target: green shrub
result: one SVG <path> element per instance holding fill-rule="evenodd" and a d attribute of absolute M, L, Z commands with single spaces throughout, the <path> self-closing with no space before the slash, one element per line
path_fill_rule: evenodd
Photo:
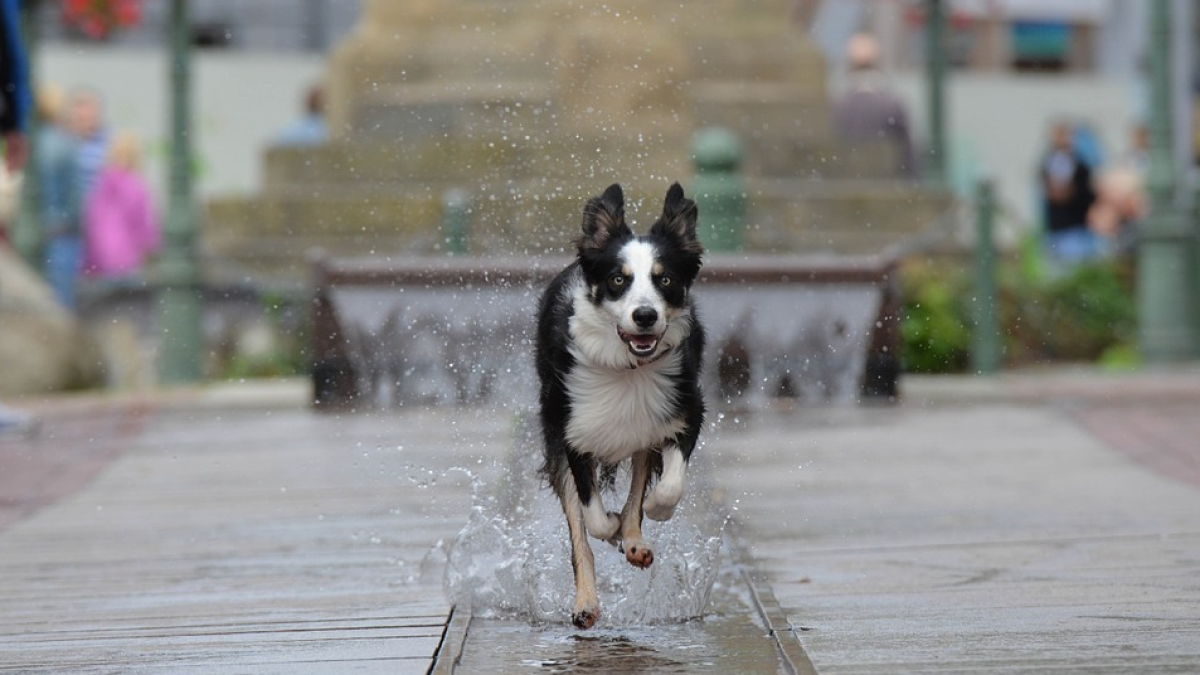
<path fill-rule="evenodd" d="M 1005 350 L 1004 359 L 1009 366 L 1051 362 L 1097 362 L 1109 368 L 1128 368 L 1138 363 L 1133 341 L 1137 327 L 1131 268 L 1124 263 L 1106 261 L 1078 265 L 1056 278 L 1046 279 L 1028 259 L 1027 251 L 1000 264 L 998 306 Z M 934 373 L 964 372 L 969 364 L 972 338 L 974 292 L 965 265 L 957 260 L 948 258 L 908 263 L 901 269 L 900 282 L 903 302 L 900 328 L 902 363 L 907 372 Z"/>
<path fill-rule="evenodd" d="M 1109 350 L 1119 346 L 1133 344 L 1136 328 L 1136 310 L 1129 269 L 1122 264 L 1111 262 L 1092 262 L 1078 265 L 1060 277 L 1016 293 L 1010 309 L 1015 313 L 1004 322 L 1013 328 L 1009 336 L 1021 341 L 1020 350 L 1036 359 L 1056 361 L 1096 361 Z"/>
<path fill-rule="evenodd" d="M 963 301 L 968 289 L 965 276 L 961 270 L 947 264 L 926 261 L 906 264 L 901 272 L 900 281 L 903 302 L 900 319 L 902 367 L 908 372 L 935 373 L 962 372 L 966 367 L 969 359 L 970 333 Z"/>

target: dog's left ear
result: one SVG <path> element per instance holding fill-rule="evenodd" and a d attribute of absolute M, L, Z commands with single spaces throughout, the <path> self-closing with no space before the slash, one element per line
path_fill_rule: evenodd
<path fill-rule="evenodd" d="M 697 236 L 698 207 L 694 201 L 685 197 L 683 189 L 677 181 L 667 191 L 662 215 L 651 228 L 650 234 L 673 238 L 679 243 L 685 252 L 699 255 L 703 254 L 704 249 Z"/>

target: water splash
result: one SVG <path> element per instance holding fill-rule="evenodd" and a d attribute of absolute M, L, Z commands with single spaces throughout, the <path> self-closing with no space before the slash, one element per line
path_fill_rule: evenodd
<path fill-rule="evenodd" d="M 470 519 L 450 548 L 445 580 L 447 592 L 454 603 L 470 607 L 476 616 L 495 618 L 518 618 L 535 623 L 568 622 L 574 594 L 567 528 L 557 499 L 536 473 L 540 460 L 540 433 L 527 414 L 495 485 L 477 482 Z M 677 622 L 703 616 L 719 570 L 722 535 L 727 516 L 713 495 L 702 458 L 703 448 L 698 448 L 689 476 L 688 492 L 672 520 L 662 524 L 647 520 L 643 534 L 655 551 L 655 563 L 647 570 L 635 569 L 614 547 L 593 539 L 601 609 L 600 628 Z M 604 494 L 605 502 L 611 506 L 624 500 L 618 491 Z M 617 475 L 616 486 L 628 486 L 628 474 L 624 470 Z"/>

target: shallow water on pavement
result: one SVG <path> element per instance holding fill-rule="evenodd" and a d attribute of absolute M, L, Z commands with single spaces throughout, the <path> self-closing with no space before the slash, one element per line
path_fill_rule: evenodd
<path fill-rule="evenodd" d="M 778 674 L 787 672 L 782 664 L 776 646 L 751 605 L 747 588 L 735 566 L 723 552 L 721 568 L 703 617 L 676 623 L 601 628 L 580 632 L 563 621 L 552 624 L 535 625 L 519 619 L 475 618 L 471 623 L 458 666 L 453 670 L 458 675 L 474 674 L 505 675 L 525 673 L 603 673 L 608 675 L 698 673 Z"/>
<path fill-rule="evenodd" d="M 574 589 L 565 521 L 556 497 L 535 472 L 540 462 L 540 439 L 535 424 L 522 423 L 500 475 L 489 484 L 475 476 L 474 501 L 469 521 L 450 548 L 446 568 L 446 589 L 453 603 L 473 616 L 456 673 L 778 673 L 782 670 L 776 643 L 760 620 L 725 532 L 729 512 L 716 496 L 702 450 L 689 468 L 687 494 L 671 520 L 663 523 L 646 520 L 645 535 L 655 552 L 654 564 L 647 570 L 636 569 L 611 545 L 592 539 L 602 614 L 595 628 L 582 632 L 569 624 Z M 608 509 L 619 509 L 621 493 L 604 495 Z M 628 488 L 628 475 L 617 474 L 618 493 Z"/>
<path fill-rule="evenodd" d="M 447 594 L 457 606 L 469 607 L 475 617 L 520 619 L 533 624 L 569 622 L 574 589 L 566 524 L 559 502 L 535 470 L 540 464 L 540 436 L 534 423 L 523 423 L 499 476 L 490 484 L 475 476 L 473 507 L 468 522 L 449 549 L 446 577 Z M 597 584 L 601 605 L 599 628 L 680 622 L 703 615 L 719 570 L 721 539 L 728 514 L 713 496 L 710 481 L 706 480 L 703 460 L 689 468 L 688 491 L 672 519 L 663 524 L 646 519 L 643 531 L 656 556 L 649 570 L 635 569 L 613 545 L 591 539 L 596 559 Z M 619 510 L 629 479 L 624 471 L 617 474 L 616 491 L 606 491 L 604 498 L 608 510 Z"/>

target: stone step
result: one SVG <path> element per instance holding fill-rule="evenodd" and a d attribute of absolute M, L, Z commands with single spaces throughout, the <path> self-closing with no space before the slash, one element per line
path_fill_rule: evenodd
<path fill-rule="evenodd" d="M 438 254 L 446 251 L 446 236 L 441 232 L 442 204 L 440 192 L 427 189 L 378 195 L 326 192 L 310 195 L 301 190 L 279 191 L 258 197 L 215 200 L 209 204 L 203 239 L 208 255 L 227 262 L 239 274 L 284 281 L 303 280 L 307 274 L 307 254 L 316 247 L 336 256 Z M 909 184 L 889 182 L 758 179 L 748 181 L 747 249 L 760 252 L 827 252 L 868 255 L 913 239 L 943 215 L 951 202 L 946 194 L 914 190 Z M 588 186 L 530 178 L 472 192 L 467 246 L 470 253 L 484 255 L 540 255 L 568 253 L 579 224 L 582 205 L 606 184 L 606 180 L 590 181 Z M 665 180 L 627 185 L 628 217 L 636 230 L 645 230 L 659 212 Z"/>
<path fill-rule="evenodd" d="M 673 179 L 684 180 L 691 172 L 686 146 L 666 147 L 613 142 L 604 145 L 574 141 L 549 143 L 535 135 L 498 135 L 479 138 L 457 137 L 406 143 L 394 141 L 356 142 L 335 142 L 313 148 L 274 148 L 265 153 L 264 188 L 268 194 L 283 189 L 352 188 L 356 190 L 392 191 L 399 189 L 440 191 L 444 187 L 484 187 L 514 180 L 561 180 L 577 175 L 582 183 L 597 183 L 606 180 L 626 182 Z"/>
<path fill-rule="evenodd" d="M 335 142 L 312 148 L 271 148 L 264 156 L 264 196 L 299 193 L 374 196 L 398 192 L 439 195 L 448 188 L 489 191 L 514 181 L 555 186 L 572 185 L 585 196 L 593 186 L 606 181 L 630 185 L 679 179 L 686 186 L 694 172 L 686 140 L 668 146 L 657 140 L 644 143 L 613 141 L 603 144 L 579 140 L 549 143 L 535 137 L 503 135 L 480 138 L 451 138 L 414 143 L 384 142 Z M 899 153 L 890 143 L 844 145 L 832 140 L 790 138 L 782 141 L 773 133 L 741 132 L 746 158 L 743 171 L 749 178 L 863 180 L 895 176 Z M 772 122 L 758 122 L 763 129 L 802 126 L 805 120 L 793 120 L 780 104 Z M 728 117 L 746 119 L 732 103 L 720 111 Z M 760 114 L 756 119 L 767 120 L 769 116 Z"/>

